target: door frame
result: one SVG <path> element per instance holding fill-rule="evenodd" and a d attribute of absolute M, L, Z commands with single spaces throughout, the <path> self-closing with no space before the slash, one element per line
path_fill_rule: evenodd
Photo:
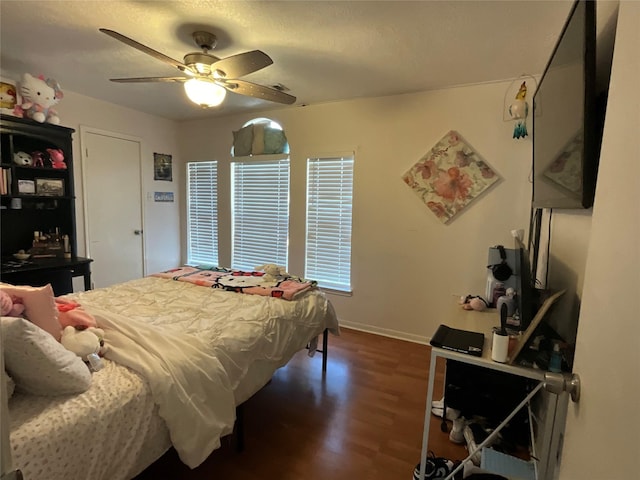
<path fill-rule="evenodd" d="M 91 241 L 90 234 L 90 221 L 88 211 L 87 174 L 87 166 L 88 162 L 87 149 L 87 134 L 93 134 L 100 135 L 122 140 L 131 141 L 137 143 L 138 147 L 138 166 L 140 177 L 140 188 L 139 192 L 140 202 L 140 212 L 142 235 L 142 273 L 145 277 L 147 270 L 146 243 L 145 226 L 144 189 L 143 185 L 144 181 L 142 155 L 143 143 L 140 137 L 120 133 L 92 127 L 83 125 L 80 125 L 80 137 L 82 181 L 82 195 L 83 211 L 85 246 L 86 257 L 91 258 L 91 254 L 90 245 Z"/>

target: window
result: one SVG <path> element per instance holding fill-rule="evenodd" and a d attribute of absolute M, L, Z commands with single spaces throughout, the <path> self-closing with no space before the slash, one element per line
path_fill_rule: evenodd
<path fill-rule="evenodd" d="M 252 270 L 261 264 L 272 263 L 286 267 L 288 263 L 289 188 L 289 158 L 264 161 L 256 160 L 238 161 L 232 163 L 232 268 L 243 270 Z"/>
<path fill-rule="evenodd" d="M 352 203 L 354 156 L 350 156 L 323 158 L 308 158 L 307 163 L 307 209 L 306 220 L 307 224 L 305 277 L 316 280 L 321 287 L 351 292 L 351 280 L 350 275 L 351 255 Z"/>
<path fill-rule="evenodd" d="M 201 264 L 218 265 L 218 230 L 217 207 L 217 162 L 212 161 L 208 162 L 187 162 L 187 263 L 195 265 Z"/>
<path fill-rule="evenodd" d="M 273 154 L 280 154 L 275 152 L 281 152 L 284 154 L 289 154 L 290 148 L 281 125 L 275 121 L 268 118 L 260 117 L 248 121 L 237 131 L 233 132 L 234 141 L 230 151 L 232 157 L 240 157 L 252 155 Z M 258 125 L 282 132 L 282 136 L 274 136 L 273 132 L 269 134 L 269 138 L 264 138 L 263 143 L 270 151 L 263 152 L 260 148 L 260 143 L 254 145 L 254 141 L 257 140 L 254 128 L 257 124 Z M 254 147 L 260 150 L 260 152 L 254 152 Z M 263 133 L 263 138 L 267 135 Z M 282 140 L 285 144 L 281 144 Z"/>

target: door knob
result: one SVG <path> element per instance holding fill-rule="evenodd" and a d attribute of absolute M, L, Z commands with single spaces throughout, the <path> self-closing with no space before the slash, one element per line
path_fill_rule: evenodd
<path fill-rule="evenodd" d="M 136 235 L 140 235 L 144 232 L 141 230 L 134 230 L 134 234 Z"/>
<path fill-rule="evenodd" d="M 578 374 L 545 372 L 544 377 L 544 384 L 546 390 L 557 395 L 563 392 L 567 392 L 570 396 L 573 402 L 577 402 L 580 400 L 581 390 L 580 378 Z"/>

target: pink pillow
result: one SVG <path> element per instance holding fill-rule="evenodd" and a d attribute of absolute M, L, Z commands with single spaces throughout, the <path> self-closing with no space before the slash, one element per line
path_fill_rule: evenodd
<path fill-rule="evenodd" d="M 21 299 L 25 307 L 24 316 L 31 322 L 49 333 L 59 342 L 61 338 L 61 327 L 58 320 L 58 311 L 54 300 L 54 296 L 52 288 L 50 284 L 42 287 L 22 286 L 15 286 L 7 284 L 1 284 L 0 289 L 10 295 L 14 295 Z"/>

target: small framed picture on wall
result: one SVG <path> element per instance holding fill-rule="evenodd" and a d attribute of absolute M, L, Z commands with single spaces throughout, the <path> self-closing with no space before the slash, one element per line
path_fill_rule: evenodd
<path fill-rule="evenodd" d="M 158 153 L 154 153 L 154 180 L 159 181 L 172 181 L 172 156 L 170 155 Z"/>

